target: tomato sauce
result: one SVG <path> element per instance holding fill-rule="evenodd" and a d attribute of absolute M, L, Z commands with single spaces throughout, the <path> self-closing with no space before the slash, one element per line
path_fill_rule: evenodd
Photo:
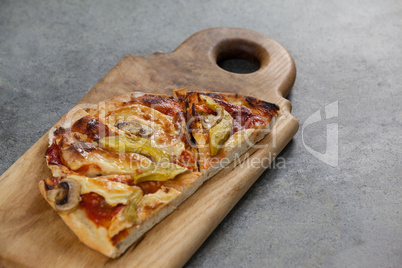
<path fill-rule="evenodd" d="M 163 183 L 164 182 L 156 181 L 145 181 L 138 184 L 136 185 L 141 188 L 144 194 L 151 194 L 157 192 L 162 187 Z"/>
<path fill-rule="evenodd" d="M 62 164 L 60 156 L 60 148 L 54 141 L 51 146 L 49 146 L 46 152 L 46 157 L 48 161 L 49 164 L 61 165 Z"/>
<path fill-rule="evenodd" d="M 85 211 L 89 219 L 91 219 L 98 227 L 101 226 L 108 228 L 114 216 L 116 216 L 119 211 L 125 207 L 124 205 L 111 206 L 107 203 L 103 197 L 95 193 L 89 193 L 81 196 L 82 198 L 80 205 Z"/>
<path fill-rule="evenodd" d="M 219 105 L 223 106 L 226 111 L 232 116 L 234 120 L 233 127 L 233 132 L 235 132 L 239 131 L 243 129 L 247 129 L 260 126 L 268 123 L 261 115 L 253 113 L 249 108 L 242 106 L 235 105 L 225 101 L 218 99 L 214 99 Z"/>
<path fill-rule="evenodd" d="M 216 116 L 217 114 L 213 109 L 209 107 L 205 104 L 200 104 L 202 105 L 198 105 L 196 108 L 199 113 L 202 112 L 206 114 L 214 115 Z"/>
<path fill-rule="evenodd" d="M 197 169 L 196 164 L 195 156 L 190 152 L 186 150 L 185 149 L 177 159 L 173 159 L 172 162 L 186 168 L 190 170 L 195 170 Z"/>
<path fill-rule="evenodd" d="M 184 105 L 178 101 L 172 98 L 166 98 L 159 96 L 149 95 L 145 95 L 140 97 L 132 99 L 130 103 L 138 103 L 154 109 L 166 115 L 173 116 L 184 109 Z"/>

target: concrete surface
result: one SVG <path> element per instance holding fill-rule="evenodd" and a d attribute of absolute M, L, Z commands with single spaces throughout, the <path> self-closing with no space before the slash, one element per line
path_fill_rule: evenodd
<path fill-rule="evenodd" d="M 296 83 L 289 98 L 293 104 L 293 113 L 302 125 L 298 134 L 278 157 L 278 161 L 263 175 L 187 263 L 187 267 L 397 267 L 402 265 L 402 153 L 401 127 L 402 123 L 402 5 L 400 1 L 255 1 L 37 1 L 0 1 L 0 175 L 29 148 L 126 54 L 146 55 L 158 51 L 172 51 L 191 34 L 206 28 L 224 26 L 248 28 L 262 33 L 276 40 L 286 47 L 294 57 L 298 70 Z M 338 141 L 338 145 L 327 150 L 329 158 L 318 155 L 326 153 L 327 133 L 329 142 Z M 331 118 L 308 125 L 308 117 L 320 119 L 319 109 L 323 118 Z"/>

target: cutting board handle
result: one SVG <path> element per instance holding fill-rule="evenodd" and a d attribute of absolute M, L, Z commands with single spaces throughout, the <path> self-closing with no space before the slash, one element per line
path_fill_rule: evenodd
<path fill-rule="evenodd" d="M 176 54 L 181 54 L 187 58 L 192 55 L 196 55 L 200 65 L 202 65 L 204 69 L 208 64 L 211 71 L 216 72 L 220 75 L 225 75 L 221 72 L 226 72 L 233 76 L 240 76 L 244 80 L 247 75 L 247 80 L 260 79 L 262 83 L 266 83 L 268 87 L 284 98 L 288 95 L 295 81 L 296 71 L 294 60 L 287 50 L 277 42 L 260 33 L 248 29 L 219 27 L 208 29 L 195 33 L 183 42 L 174 52 Z M 259 65 L 259 69 L 254 72 L 245 74 L 231 73 L 221 68 L 218 64 L 219 61 L 233 58 L 249 60 Z"/>

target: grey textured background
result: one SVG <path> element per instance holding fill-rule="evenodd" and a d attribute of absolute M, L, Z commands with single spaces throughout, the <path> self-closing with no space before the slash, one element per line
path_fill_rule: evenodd
<path fill-rule="evenodd" d="M 303 144 L 301 130 L 279 156 L 280 161 L 267 170 L 188 262 L 187 267 L 399 267 L 402 263 L 402 170 L 401 166 L 402 86 L 402 1 L 256 1 L 63 1 L 0 1 L 0 175 L 31 146 L 126 54 L 146 55 L 158 51 L 171 52 L 191 34 L 206 28 L 221 26 L 248 28 L 264 34 L 276 40 L 288 49 L 295 59 L 297 70 L 297 79 L 289 99 L 293 104 L 293 113 L 302 125 L 309 116 L 331 103 L 338 101 L 340 116 L 305 127 L 304 144 L 324 154 L 326 146 L 326 124 L 338 124 L 339 160 L 337 168 L 330 166 L 311 155 Z"/>

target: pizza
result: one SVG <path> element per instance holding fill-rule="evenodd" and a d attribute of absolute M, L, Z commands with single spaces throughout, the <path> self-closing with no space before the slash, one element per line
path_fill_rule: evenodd
<path fill-rule="evenodd" d="M 137 92 L 111 98 L 94 105 L 74 108 L 59 121 L 51 130 L 49 136 L 49 145 L 45 157 L 52 176 L 39 182 L 40 191 L 49 204 L 53 207 L 68 226 L 84 244 L 111 258 L 116 258 L 196 191 L 204 182 L 246 151 L 270 132 L 273 123 L 280 113 L 279 106 L 252 97 L 228 93 L 189 92 L 184 88 L 174 91 L 174 96 L 142 93 Z"/>
<path fill-rule="evenodd" d="M 200 171 L 212 176 L 222 169 L 223 163 L 230 164 L 234 159 L 239 157 L 260 140 L 270 131 L 279 113 L 280 109 L 276 104 L 270 103 L 248 96 L 244 96 L 239 94 L 223 93 L 191 92 L 186 95 L 188 105 L 187 110 L 188 123 L 192 136 L 196 142 L 198 150 L 198 162 Z M 222 161 L 222 159 L 227 159 L 230 161 Z"/>

